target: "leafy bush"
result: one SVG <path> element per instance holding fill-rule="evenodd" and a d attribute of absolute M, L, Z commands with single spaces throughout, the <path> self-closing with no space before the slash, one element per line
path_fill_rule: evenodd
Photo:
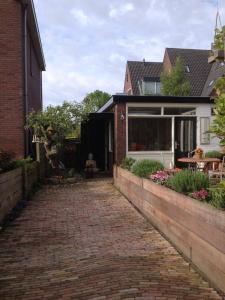
<path fill-rule="evenodd" d="M 224 209 L 225 207 L 225 190 L 224 188 L 216 187 L 214 188 L 210 188 L 209 191 L 210 189 L 211 198 L 209 202 L 210 204 L 219 209 Z"/>
<path fill-rule="evenodd" d="M 132 165 L 134 164 L 136 160 L 132 158 L 128 157 L 125 157 L 122 162 L 121 167 L 128 170 L 131 170 Z"/>
<path fill-rule="evenodd" d="M 167 186 L 168 186 L 178 192 L 186 194 L 201 190 L 202 189 L 207 189 L 209 186 L 209 179 L 207 175 L 202 172 L 194 172 L 190 170 L 182 170 L 182 171 L 175 174 L 175 176 L 170 178 L 167 182 Z"/>
<path fill-rule="evenodd" d="M 209 203 L 215 207 L 219 209 L 225 209 L 225 181 L 223 180 L 216 186 L 208 189 L 210 193 L 210 198 Z"/>
<path fill-rule="evenodd" d="M 0 149 L 0 172 L 6 171 L 10 170 L 14 168 L 14 164 L 13 160 L 14 156 L 14 153 L 9 151 L 5 151 L 2 149 Z"/>
<path fill-rule="evenodd" d="M 153 173 L 157 172 L 158 171 L 163 169 L 164 167 L 162 163 L 158 161 L 153 160 L 143 159 L 144 160 L 139 160 L 134 163 L 132 167 L 132 172 L 137 176 L 142 178 L 146 178 Z"/>
<path fill-rule="evenodd" d="M 208 158 L 217 158 L 221 159 L 223 155 L 221 152 L 213 150 L 214 151 L 209 151 L 205 153 L 205 157 Z"/>
<path fill-rule="evenodd" d="M 34 160 L 32 158 L 28 156 L 28 157 L 24 159 L 20 159 L 15 161 L 15 166 L 16 168 L 23 167 L 28 164 L 32 162 Z"/>

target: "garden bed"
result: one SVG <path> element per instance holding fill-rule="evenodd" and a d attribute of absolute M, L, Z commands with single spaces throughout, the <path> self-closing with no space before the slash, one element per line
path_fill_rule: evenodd
<path fill-rule="evenodd" d="M 156 227 L 195 265 L 196 265 L 203 274 L 218 288 L 225 292 L 225 213 L 212 207 L 206 203 L 200 202 L 163 186 L 157 184 L 150 180 L 139 178 L 130 172 L 119 167 L 114 166 L 114 184 L 150 221 Z"/>

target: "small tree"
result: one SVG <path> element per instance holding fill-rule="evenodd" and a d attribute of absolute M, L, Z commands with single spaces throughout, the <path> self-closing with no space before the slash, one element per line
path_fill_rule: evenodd
<path fill-rule="evenodd" d="M 180 57 L 179 56 L 176 60 L 176 64 L 175 65 L 170 72 L 162 72 L 160 80 L 162 85 L 161 89 L 161 93 L 162 95 L 171 96 L 188 96 L 190 92 L 190 85 L 189 81 L 185 80 L 185 74 L 184 67 L 181 61 Z"/>
<path fill-rule="evenodd" d="M 93 112 L 95 112 L 99 109 L 110 99 L 111 95 L 106 92 L 100 91 L 101 90 L 97 90 L 93 92 L 87 94 L 82 103 L 83 105 L 83 109 L 86 114 Z"/>
<path fill-rule="evenodd" d="M 43 142 L 45 149 L 47 158 L 52 168 L 57 169 L 63 166 L 59 160 L 59 149 L 63 142 L 64 138 L 76 130 L 79 126 L 81 121 L 84 114 L 82 104 L 75 102 L 65 102 L 61 105 L 55 106 L 48 106 L 45 110 L 37 112 L 31 112 L 27 117 L 27 124 L 26 128 L 31 129 L 37 140 Z"/>

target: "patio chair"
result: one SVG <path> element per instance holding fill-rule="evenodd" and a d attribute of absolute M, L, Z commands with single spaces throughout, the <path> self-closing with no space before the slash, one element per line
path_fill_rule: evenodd
<path fill-rule="evenodd" d="M 213 177 L 213 176 L 217 177 L 221 177 L 220 178 L 221 181 L 224 175 L 225 177 L 225 157 L 224 155 L 222 161 L 219 165 L 219 168 L 216 170 L 213 169 L 208 171 L 208 174 L 209 178 Z"/>

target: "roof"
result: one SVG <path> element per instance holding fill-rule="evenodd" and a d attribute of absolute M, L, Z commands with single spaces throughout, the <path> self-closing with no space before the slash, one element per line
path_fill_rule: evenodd
<path fill-rule="evenodd" d="M 146 95 L 148 96 L 140 95 L 113 95 L 105 105 L 96 112 L 98 113 L 102 113 L 106 112 L 110 109 L 117 103 L 148 103 L 179 103 L 194 104 L 198 104 L 202 103 L 205 104 L 209 104 L 213 103 L 213 102 L 210 97 L 194 96 L 173 96 L 151 95 Z"/>
<path fill-rule="evenodd" d="M 163 64 L 162 62 L 149 62 L 141 61 L 143 62 L 137 61 L 128 61 L 127 64 L 128 69 L 130 76 L 131 81 L 132 91 L 134 95 L 138 95 L 140 94 L 138 86 L 138 82 L 145 77 L 153 77 L 158 79 L 157 81 L 159 80 L 161 72 L 162 72 Z"/>
<path fill-rule="evenodd" d="M 175 66 L 177 56 L 180 57 L 184 66 L 188 66 L 191 72 L 185 72 L 185 77 L 190 83 L 191 87 L 190 96 L 198 96 L 202 95 L 203 90 L 211 69 L 213 67 L 208 62 L 208 58 L 211 52 L 210 50 L 190 49 L 170 48 L 166 48 L 165 52 L 166 51 L 169 57 L 172 66 Z"/>
<path fill-rule="evenodd" d="M 39 64 L 42 70 L 45 71 L 46 66 L 45 61 L 42 45 L 39 29 L 34 5 L 33 0 L 19 0 L 26 9 L 27 7 L 27 13 L 28 27 L 31 34 L 32 41 L 34 45 L 36 51 Z"/>
<path fill-rule="evenodd" d="M 213 63 L 208 77 L 206 81 L 205 85 L 202 92 L 202 96 L 204 96 L 211 95 L 213 91 L 214 85 L 217 78 L 222 77 L 225 73 L 225 64 L 220 62 L 217 62 Z"/>

